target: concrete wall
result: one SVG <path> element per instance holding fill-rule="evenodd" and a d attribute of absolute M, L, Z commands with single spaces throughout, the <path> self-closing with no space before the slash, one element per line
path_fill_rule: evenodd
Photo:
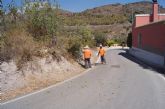
<path fill-rule="evenodd" d="M 165 68 L 165 61 L 164 63 L 165 57 L 163 56 L 161 56 L 147 51 L 133 47 L 133 48 L 130 49 L 130 54 L 143 61 L 147 62 L 151 64 Z"/>

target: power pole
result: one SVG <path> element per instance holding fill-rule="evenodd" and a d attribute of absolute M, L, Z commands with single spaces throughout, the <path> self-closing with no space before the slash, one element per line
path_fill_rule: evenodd
<path fill-rule="evenodd" d="M 134 21 L 134 19 L 133 8 L 132 6 L 132 14 L 131 12 L 132 16 L 132 25 Z"/>

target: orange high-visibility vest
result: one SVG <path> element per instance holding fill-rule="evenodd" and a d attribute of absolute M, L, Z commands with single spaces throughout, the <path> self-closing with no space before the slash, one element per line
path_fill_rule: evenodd
<path fill-rule="evenodd" d="M 91 54 L 91 50 L 87 49 L 88 50 L 84 50 L 83 54 L 84 52 L 84 58 L 91 58 L 92 52 Z"/>
<path fill-rule="evenodd" d="M 105 50 L 103 48 L 99 50 L 99 54 L 100 56 L 104 56 L 105 54 Z"/>

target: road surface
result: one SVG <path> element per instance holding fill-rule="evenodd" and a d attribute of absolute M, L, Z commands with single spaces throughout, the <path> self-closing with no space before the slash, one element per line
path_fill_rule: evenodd
<path fill-rule="evenodd" d="M 165 81 L 164 76 L 153 70 L 149 67 L 137 61 L 128 55 L 125 51 L 121 50 L 109 50 L 106 57 L 107 61 L 107 65 L 98 65 L 89 71 L 84 73 L 77 77 L 66 81 L 57 85 L 53 86 L 38 92 L 15 99 L 5 103 L 1 103 L 1 109 L 165 109 Z"/>

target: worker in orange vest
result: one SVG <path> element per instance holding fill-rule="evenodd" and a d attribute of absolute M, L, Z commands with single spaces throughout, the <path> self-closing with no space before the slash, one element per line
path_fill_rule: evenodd
<path fill-rule="evenodd" d="M 98 56 L 100 56 L 101 60 L 102 65 L 103 64 L 106 64 L 105 55 L 105 51 L 102 45 L 100 45 L 99 52 L 98 51 Z"/>
<path fill-rule="evenodd" d="M 91 68 L 91 61 L 90 60 L 92 53 L 88 46 L 88 45 L 84 47 L 83 55 L 85 63 L 85 68 Z"/>

